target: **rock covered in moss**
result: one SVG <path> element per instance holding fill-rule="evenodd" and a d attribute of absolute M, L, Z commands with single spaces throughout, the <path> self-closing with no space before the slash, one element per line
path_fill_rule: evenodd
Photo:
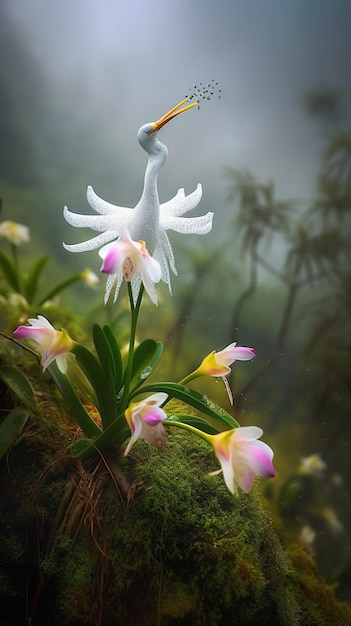
<path fill-rule="evenodd" d="M 183 433 L 173 431 L 168 435 L 166 447 L 160 451 L 138 442 L 130 456 L 119 465 L 130 485 L 126 498 L 121 498 L 120 481 L 116 481 L 116 454 L 68 469 L 55 460 L 50 466 L 54 471 L 41 473 L 48 463 L 47 452 L 28 438 L 12 450 L 9 461 L 10 472 L 2 465 L 1 488 L 7 499 L 2 502 L 1 554 L 3 562 L 2 595 L 5 601 L 1 624 L 10 626 L 30 620 L 32 625 L 157 626 L 195 626 L 314 625 L 314 604 L 321 600 L 304 598 L 303 585 L 298 588 L 299 569 L 294 570 L 276 535 L 257 493 L 242 494 L 236 499 L 227 491 L 221 476 L 209 476 L 208 472 L 217 469 L 216 461 L 206 444 Z M 328 615 L 340 619 L 341 609 L 334 597 L 330 603 Z M 316 585 L 325 588 L 324 580 L 315 577 Z"/>

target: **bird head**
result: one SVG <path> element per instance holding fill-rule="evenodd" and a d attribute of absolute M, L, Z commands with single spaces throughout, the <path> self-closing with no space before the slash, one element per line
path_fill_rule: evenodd
<path fill-rule="evenodd" d="M 166 124 L 175 117 L 184 112 L 198 105 L 198 102 L 188 103 L 188 99 L 185 98 L 172 108 L 160 118 L 157 121 L 145 124 L 138 130 L 138 140 L 141 146 L 148 152 L 150 152 L 151 145 L 153 152 L 155 149 L 155 145 L 157 141 L 157 132 Z"/>

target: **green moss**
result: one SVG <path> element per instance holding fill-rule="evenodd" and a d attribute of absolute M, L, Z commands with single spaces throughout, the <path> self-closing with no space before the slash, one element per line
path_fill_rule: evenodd
<path fill-rule="evenodd" d="M 134 446 L 130 457 L 120 460 L 120 466 L 131 485 L 129 503 L 125 504 L 103 461 L 68 468 L 56 458 L 64 451 L 67 432 L 63 429 L 55 454 L 42 444 L 42 437 L 25 437 L 12 451 L 0 474 L 2 499 L 0 513 L 0 542 L 2 565 L 0 592 L 4 600 L 1 625 L 16 626 L 30 618 L 34 624 L 46 625 L 143 626 L 192 626 L 199 623 L 208 626 L 296 626 L 314 626 L 347 623 L 347 608 L 337 602 L 334 590 L 327 587 L 308 557 L 300 550 L 286 554 L 262 505 L 261 498 L 255 491 L 235 498 L 226 489 L 222 476 L 209 476 L 208 472 L 218 468 L 210 448 L 203 442 L 179 431 L 169 433 L 165 449 L 157 450 L 142 442 Z M 117 460 L 114 453 L 105 463 Z"/>
<path fill-rule="evenodd" d="M 302 608 L 301 623 L 305 626 L 329 626 L 332 624 L 344 625 L 351 624 L 351 607 L 345 603 L 339 602 L 336 598 L 336 585 L 326 585 L 324 580 L 320 575 L 312 558 L 301 548 L 297 546 L 290 546 L 288 552 L 293 568 L 291 576 L 294 588 L 294 592 L 299 601 Z"/>
<path fill-rule="evenodd" d="M 274 617 L 282 624 L 295 624 L 296 607 L 286 589 L 288 565 L 282 550 L 255 494 L 243 494 L 237 499 L 233 498 L 224 485 L 221 477 L 208 477 L 208 470 L 217 468 L 212 455 L 206 444 L 191 437 L 176 433 L 171 435 L 164 453 L 139 445 L 139 459 L 128 460 L 125 470 L 134 478 L 143 481 L 146 490 L 137 497 L 126 514 L 122 513 L 115 522 L 113 534 L 118 560 L 116 567 L 122 580 L 129 581 L 129 593 L 133 599 L 131 603 L 121 593 L 121 601 L 127 603 L 126 610 L 128 614 L 138 603 L 138 591 L 142 582 L 137 576 L 141 573 L 148 582 L 149 612 L 158 610 L 159 624 L 171 624 L 175 618 L 183 620 L 175 623 L 195 623 L 201 616 L 209 624 L 232 624 L 234 614 L 238 624 L 271 624 Z M 125 523 L 133 533 L 125 534 Z M 272 575 L 275 580 L 274 585 L 269 582 Z"/>

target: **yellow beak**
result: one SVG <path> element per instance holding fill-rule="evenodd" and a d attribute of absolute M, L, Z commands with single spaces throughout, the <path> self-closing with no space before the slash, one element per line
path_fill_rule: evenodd
<path fill-rule="evenodd" d="M 186 105 L 187 106 L 181 106 L 189 101 L 185 98 L 172 108 L 158 120 L 153 123 L 153 130 L 148 134 L 150 134 L 159 130 L 167 123 L 175 117 L 180 114 L 196 106 L 198 106 L 198 102 L 194 102 Z"/>

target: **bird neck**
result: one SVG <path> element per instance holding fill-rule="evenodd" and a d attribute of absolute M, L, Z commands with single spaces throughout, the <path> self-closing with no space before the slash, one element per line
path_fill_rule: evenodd
<path fill-rule="evenodd" d="M 149 153 L 149 157 L 145 172 L 143 192 L 139 201 L 135 208 L 133 221 L 130 225 L 130 233 L 133 239 L 137 240 L 141 239 L 145 241 L 149 254 L 153 253 L 158 241 L 159 223 L 159 201 L 157 181 L 159 172 L 165 162 L 167 155 L 166 151 L 158 151 L 158 152 Z"/>
<path fill-rule="evenodd" d="M 164 162 L 160 160 L 160 155 L 150 155 L 148 161 L 146 168 L 144 179 L 144 184 L 142 196 L 143 201 L 147 202 L 149 206 L 155 209 L 159 209 L 158 182 L 158 175 L 161 168 Z"/>

